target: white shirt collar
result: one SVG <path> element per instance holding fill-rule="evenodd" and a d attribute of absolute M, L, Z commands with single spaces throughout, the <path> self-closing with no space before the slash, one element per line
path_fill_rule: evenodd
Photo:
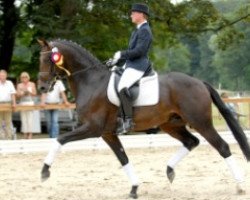
<path fill-rule="evenodd" d="M 143 24 L 147 23 L 147 20 L 146 20 L 141 23 L 137 25 L 137 29 L 139 29 Z"/>

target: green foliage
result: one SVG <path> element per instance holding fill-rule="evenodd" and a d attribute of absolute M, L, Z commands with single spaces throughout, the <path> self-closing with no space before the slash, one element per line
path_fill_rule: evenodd
<path fill-rule="evenodd" d="M 250 48 L 250 39 L 249 41 L 250 34 L 250 30 L 247 25 L 240 28 L 245 34 L 247 36 L 241 40 L 242 41 L 236 43 L 232 43 L 230 47 L 229 47 L 225 50 L 224 51 L 220 49 L 215 49 L 214 64 L 220 71 L 221 72 L 219 81 L 221 82 L 224 88 L 228 88 L 242 90 L 249 90 L 250 78 L 250 72 L 249 68 L 250 62 L 249 54 Z M 233 80 L 235 81 L 230 81 Z"/>
<path fill-rule="evenodd" d="M 168 65 L 168 71 L 177 71 L 181 72 L 186 73 L 188 74 L 190 69 L 190 52 L 189 52 L 187 47 L 182 44 L 180 44 L 173 47 L 172 47 L 167 51 Z"/>
<path fill-rule="evenodd" d="M 155 68 L 160 72 L 178 71 L 186 73 L 209 82 L 215 85 L 221 84 L 229 89 L 244 89 L 249 90 L 249 60 L 246 58 L 249 51 L 250 40 L 248 27 L 250 20 L 250 0 L 235 1 L 231 0 L 220 0 L 216 1 L 202 0 L 195 0 L 183 1 L 177 4 L 173 4 L 170 0 L 147 0 L 151 12 L 149 21 L 151 25 L 154 37 L 153 47 L 150 56 Z M 11 73 L 17 75 L 24 70 L 29 71 L 34 79 L 37 77 L 38 65 L 39 47 L 35 39 L 42 38 L 50 40 L 60 38 L 71 40 L 77 42 L 91 52 L 102 61 L 106 60 L 114 54 L 114 52 L 127 48 L 129 38 L 134 26 L 131 22 L 129 11 L 134 0 L 26 0 L 22 0 L 19 9 L 20 14 L 16 37 L 14 53 L 12 58 Z M 0 30 L 2 26 L 1 17 L 2 12 L 1 5 L 2 0 L 0 0 Z M 237 81 L 231 82 L 232 78 Z"/>

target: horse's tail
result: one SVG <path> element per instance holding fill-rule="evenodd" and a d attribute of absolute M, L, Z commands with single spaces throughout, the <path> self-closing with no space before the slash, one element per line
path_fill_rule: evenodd
<path fill-rule="evenodd" d="M 235 118 L 232 113 L 226 106 L 220 97 L 217 91 L 209 84 L 205 82 L 204 83 L 209 91 L 213 102 L 216 106 L 224 118 L 238 143 L 239 143 L 241 149 L 247 160 L 248 161 L 250 161 L 250 147 L 246 136 L 241 127 Z"/>

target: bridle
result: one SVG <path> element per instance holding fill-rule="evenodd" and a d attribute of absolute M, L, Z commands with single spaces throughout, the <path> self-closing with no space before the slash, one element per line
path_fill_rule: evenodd
<path fill-rule="evenodd" d="M 48 86 L 48 88 L 47 92 L 48 92 L 52 91 L 54 86 L 56 82 L 60 77 L 60 76 L 56 70 L 57 65 L 53 62 L 51 58 L 53 53 L 52 50 L 48 50 L 50 51 L 43 51 L 39 53 L 42 54 L 51 54 L 50 57 L 49 62 L 50 60 L 50 66 L 48 71 L 40 71 L 38 74 L 40 81 L 41 79 L 44 75 L 48 75 L 49 79 L 45 81 L 44 80 L 42 81 L 44 85 Z"/>
<path fill-rule="evenodd" d="M 44 84 L 49 86 L 47 91 L 48 92 L 52 91 L 55 84 L 58 79 L 63 79 L 69 77 L 71 77 L 81 72 L 86 71 L 90 68 L 90 67 L 83 69 L 80 70 L 75 72 L 71 72 L 63 66 L 63 55 L 60 54 L 57 48 L 58 47 L 55 47 L 48 51 L 43 51 L 39 53 L 42 54 L 51 54 L 50 56 L 50 60 L 49 60 L 51 64 L 50 63 L 49 71 L 42 71 L 38 73 L 39 79 L 45 74 L 48 75 L 48 73 L 50 78 L 46 81 L 43 81 Z M 65 73 L 64 75 L 61 75 L 57 72 L 56 67 Z"/>

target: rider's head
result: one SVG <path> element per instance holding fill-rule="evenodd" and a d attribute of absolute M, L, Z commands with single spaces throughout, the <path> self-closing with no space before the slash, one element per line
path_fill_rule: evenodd
<path fill-rule="evenodd" d="M 133 23 L 138 24 L 142 23 L 144 21 L 148 18 L 149 14 L 149 8 L 146 4 L 140 3 L 136 3 L 132 5 L 131 14 L 131 18 Z"/>

